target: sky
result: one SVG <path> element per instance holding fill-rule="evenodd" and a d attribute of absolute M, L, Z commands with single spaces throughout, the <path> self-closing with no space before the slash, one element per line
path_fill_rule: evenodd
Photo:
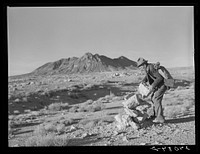
<path fill-rule="evenodd" d="M 151 62 L 159 62 L 166 67 L 177 67 L 194 66 L 194 41 L 193 6 L 155 6 L 104 6 L 100 7 L 94 7 L 7 7 L 8 38 L 8 75 L 17 75 L 29 73 L 48 62 L 53 62 L 63 58 L 76 57 L 81 57 L 87 52 L 94 54 L 104 55 L 111 58 L 117 58 L 122 55 L 136 62 L 140 56 Z"/>

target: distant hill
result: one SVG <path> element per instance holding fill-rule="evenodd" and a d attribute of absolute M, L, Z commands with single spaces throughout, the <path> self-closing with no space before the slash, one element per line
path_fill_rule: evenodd
<path fill-rule="evenodd" d="M 87 52 L 89 53 L 85 53 L 81 58 L 73 57 L 65 59 L 61 59 L 57 61 L 53 62 L 50 62 L 43 65 L 32 72 L 31 73 L 31 74 L 36 75 L 44 75 L 63 74 L 82 73 L 98 72 L 115 71 L 127 69 L 136 69 L 137 64 L 136 63 L 135 61 L 130 60 L 127 58 L 123 56 L 120 56 L 122 57 L 112 59 L 103 55 L 94 54 Z"/>

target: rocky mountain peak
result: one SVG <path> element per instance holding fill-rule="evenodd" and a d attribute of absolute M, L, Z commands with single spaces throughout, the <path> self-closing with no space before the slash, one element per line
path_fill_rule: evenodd
<path fill-rule="evenodd" d="M 137 63 L 123 56 L 121 56 L 118 58 L 114 58 L 114 59 L 107 57 L 103 55 L 95 54 L 93 55 L 92 53 L 88 52 L 81 57 L 79 58 L 75 57 L 63 59 L 65 58 L 63 58 L 57 61 L 48 63 L 38 68 L 32 72 L 35 75 L 42 75 L 61 74 L 81 73 L 100 72 L 113 71 L 117 71 L 129 68 L 131 69 L 135 69 L 137 65 L 135 64 Z"/>

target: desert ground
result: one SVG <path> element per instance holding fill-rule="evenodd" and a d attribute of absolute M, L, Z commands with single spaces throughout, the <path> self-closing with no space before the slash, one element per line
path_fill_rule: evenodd
<path fill-rule="evenodd" d="M 138 70 L 134 70 L 113 72 L 105 72 L 82 74 L 38 76 L 9 77 L 8 90 L 8 141 L 9 147 L 34 146 L 105 146 L 128 145 L 195 145 L 195 102 L 194 87 L 195 81 L 194 68 L 178 68 L 168 69 L 176 81 L 176 87 L 168 90 L 164 96 L 162 104 L 164 109 L 165 122 L 162 126 L 153 124 L 151 121 L 146 121 L 141 129 L 135 130 L 129 127 L 122 131 L 118 131 L 115 121 L 114 116 L 124 112 L 122 103 L 127 95 L 135 93 L 140 82 L 145 75 Z M 145 100 L 150 103 L 150 97 Z"/>

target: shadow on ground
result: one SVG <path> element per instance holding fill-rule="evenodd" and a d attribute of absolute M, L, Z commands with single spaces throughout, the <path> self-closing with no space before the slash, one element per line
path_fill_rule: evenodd
<path fill-rule="evenodd" d="M 182 123 L 186 122 L 195 121 L 195 117 L 193 116 L 189 117 L 187 117 L 174 119 L 170 119 L 165 121 L 165 123 Z"/>
<path fill-rule="evenodd" d="M 189 117 L 185 117 L 183 118 L 171 119 L 165 120 L 164 126 L 166 124 L 172 124 L 183 123 L 193 121 L 195 121 L 195 117 L 193 116 Z M 144 121 L 144 122 L 141 128 L 145 128 L 149 127 L 153 125 L 154 125 L 156 124 L 151 121 L 153 120 L 148 120 Z"/>
<path fill-rule="evenodd" d="M 175 87 L 173 88 L 176 88 L 180 86 L 181 87 L 185 87 L 190 85 L 192 83 L 190 81 L 184 80 L 175 79 Z"/>
<path fill-rule="evenodd" d="M 33 132 L 35 130 L 26 130 L 28 131 L 23 131 L 12 133 L 15 135 L 23 134 Z"/>
<path fill-rule="evenodd" d="M 104 109 L 106 110 L 115 109 L 119 109 L 124 107 L 122 106 L 116 106 L 114 107 L 110 107 Z"/>
<path fill-rule="evenodd" d="M 36 123 L 26 123 L 14 125 L 11 127 L 16 128 L 20 128 L 18 127 L 22 128 L 20 127 L 26 127 L 38 125 L 42 123 L 43 122 L 36 122 L 38 123 L 34 122 Z"/>

